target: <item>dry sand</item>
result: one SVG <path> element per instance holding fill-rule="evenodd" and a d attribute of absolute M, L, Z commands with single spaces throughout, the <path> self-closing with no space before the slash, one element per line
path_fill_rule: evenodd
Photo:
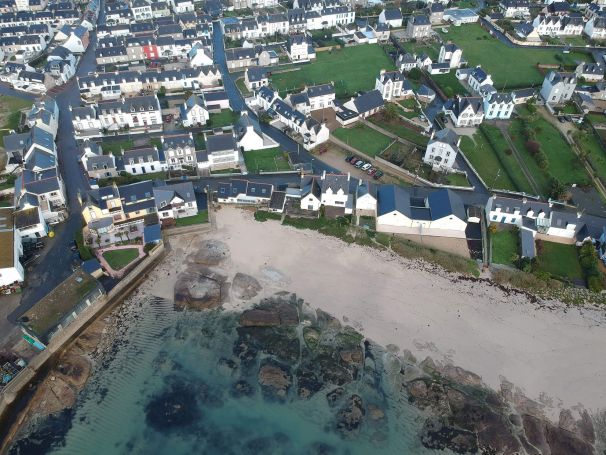
<path fill-rule="evenodd" d="M 513 382 L 528 397 L 546 405 L 545 414 L 555 419 L 561 407 L 569 408 L 581 404 L 592 413 L 606 408 L 606 363 L 603 358 L 606 347 L 606 318 L 603 311 L 553 305 L 549 308 L 529 302 L 523 295 L 508 295 L 497 287 L 484 283 L 464 281 L 386 252 L 344 243 L 313 231 L 299 230 L 281 225 L 276 221 L 256 222 L 250 212 L 224 207 L 216 213 L 217 230 L 203 237 L 224 241 L 231 249 L 231 258 L 224 265 L 230 280 L 237 271 L 249 274 L 260 280 L 265 295 L 281 290 L 294 291 L 313 307 L 319 307 L 363 332 L 365 336 L 383 345 L 392 344 L 411 351 L 420 359 L 429 356 L 439 362 L 449 362 L 481 375 L 487 385 L 498 390 L 503 379 Z M 172 299 L 172 287 L 178 271 L 183 269 L 184 255 L 193 251 L 200 238 L 183 236 L 171 240 L 173 251 L 141 290 Z M 232 303 L 230 307 L 241 307 L 241 303 Z"/>

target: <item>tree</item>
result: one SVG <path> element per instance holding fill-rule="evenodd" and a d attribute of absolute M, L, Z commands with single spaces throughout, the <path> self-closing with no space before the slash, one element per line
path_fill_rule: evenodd
<path fill-rule="evenodd" d="M 264 124 L 268 124 L 270 123 L 272 119 L 270 115 L 265 112 L 263 112 L 259 117 L 259 121 Z"/>
<path fill-rule="evenodd" d="M 570 194 L 567 189 L 567 187 L 556 178 L 552 176 L 549 183 L 549 194 L 550 198 L 558 200 L 562 200 L 564 201 L 570 199 Z"/>
<path fill-rule="evenodd" d="M 388 103 L 385 107 L 383 112 L 383 116 L 385 120 L 390 121 L 394 120 L 398 118 L 398 111 L 394 103 Z"/>

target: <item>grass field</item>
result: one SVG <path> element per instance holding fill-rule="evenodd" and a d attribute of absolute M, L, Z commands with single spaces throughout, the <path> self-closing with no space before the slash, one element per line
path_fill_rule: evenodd
<path fill-rule="evenodd" d="M 127 249 L 111 250 L 103 253 L 103 257 L 107 262 L 111 268 L 117 271 L 122 269 L 128 265 L 135 260 L 138 256 L 139 252 L 137 248 L 129 248 Z"/>
<path fill-rule="evenodd" d="M 523 119 L 517 118 L 512 120 L 508 129 L 509 135 L 513 142 L 527 168 L 532 175 L 542 195 L 548 194 L 549 190 L 549 174 L 539 168 L 536 161 L 528 152 L 524 144 L 525 142 L 523 131 Z"/>
<path fill-rule="evenodd" d="M 245 151 L 243 154 L 246 167 L 249 172 L 256 173 L 263 171 L 269 172 L 278 171 L 287 171 L 291 169 L 287 159 L 284 155 L 284 152 L 279 148 L 271 148 L 271 149 L 251 151 Z"/>
<path fill-rule="evenodd" d="M 214 114 L 210 114 L 210 122 L 208 126 L 213 127 L 211 128 L 221 127 L 225 126 L 232 125 L 240 118 L 240 114 L 229 109 L 225 109 L 220 113 Z"/>
<path fill-rule="evenodd" d="M 501 131 L 495 126 L 485 124 L 480 127 L 483 133 L 495 152 L 501 164 L 503 170 L 510 178 L 517 190 L 530 194 L 534 193 L 531 185 L 522 171 L 518 162 L 511 151 L 509 145 L 506 141 Z"/>
<path fill-rule="evenodd" d="M 496 89 L 536 86 L 541 84 L 544 77 L 536 67 L 537 63 L 548 64 L 554 64 L 575 65 L 576 60 L 591 61 L 591 55 L 582 53 L 574 52 L 566 54 L 556 50 L 546 49 L 526 49 L 510 47 L 492 37 L 478 23 L 463 25 L 459 27 L 449 27 L 448 33 L 439 32 L 444 39 L 452 41 L 462 48 L 464 57 L 469 61 L 469 66 L 481 65 L 493 78 Z"/>
<path fill-rule="evenodd" d="M 391 120 L 389 121 L 384 118 L 381 113 L 372 116 L 368 119 L 373 123 L 405 140 L 417 145 L 425 147 L 429 141 L 428 137 L 421 134 L 416 131 L 406 127 L 400 119 Z"/>
<path fill-rule="evenodd" d="M 446 74 L 436 75 L 432 75 L 431 77 L 441 89 L 447 97 L 452 97 L 458 94 L 461 95 L 468 95 L 467 91 L 459 81 L 456 77 L 455 71 L 451 71 L 450 73 Z"/>
<path fill-rule="evenodd" d="M 523 118 L 522 121 L 530 124 L 536 132 L 536 139 L 539 143 L 549 162 L 548 172 L 564 184 L 574 184 L 585 185 L 590 183 L 590 180 L 580 161 L 568 143 L 562 136 L 557 128 L 539 114 L 538 113 L 532 121 L 527 117 L 528 113 L 525 109 L 521 108 L 517 110 Z M 525 147 L 521 151 L 525 150 L 529 154 Z"/>
<path fill-rule="evenodd" d="M 606 153 L 599 141 L 597 136 L 591 130 L 582 132 L 575 137 L 576 144 L 582 151 L 587 153 L 587 159 L 602 182 L 606 183 Z"/>
<path fill-rule="evenodd" d="M 339 128 L 331 133 L 336 137 L 352 147 L 369 156 L 373 157 L 381 153 L 392 141 L 390 138 L 382 134 L 363 124 L 358 124 L 351 128 Z"/>
<path fill-rule="evenodd" d="M 577 249 L 575 245 L 560 244 L 551 242 L 542 242 L 542 246 L 537 250 L 541 250 L 538 259 L 538 268 L 543 271 L 547 272 L 554 276 L 559 277 L 567 278 L 574 281 L 584 281 L 583 272 L 580 265 Z"/>
<path fill-rule="evenodd" d="M 31 101 L 15 97 L 3 95 L 0 99 L 0 147 L 3 147 L 3 137 L 8 134 L 9 130 L 15 130 L 18 128 L 21 115 L 21 110 L 32 106 L 33 102 Z"/>
<path fill-rule="evenodd" d="M 118 156 L 122 154 L 122 150 L 131 150 L 134 146 L 134 141 L 130 139 L 118 141 L 105 141 L 101 143 L 101 147 L 102 147 L 104 154 L 112 154 Z"/>
<path fill-rule="evenodd" d="M 282 73 L 273 73 L 272 78 L 272 86 L 283 95 L 288 91 L 299 90 L 306 85 L 313 85 L 334 81 L 337 97 L 342 98 L 352 96 L 358 91 L 374 89 L 375 80 L 381 69 L 391 70 L 395 68 L 394 64 L 379 45 L 364 45 L 325 52 L 318 53 L 315 62 L 299 66 L 300 70 Z"/>
<path fill-rule="evenodd" d="M 491 235 L 492 263 L 513 266 L 513 260 L 518 253 L 519 255 L 519 234 L 517 230 L 511 229 L 504 230 L 500 230 Z"/>
<path fill-rule="evenodd" d="M 496 153 L 483 135 L 478 132 L 471 138 L 465 135 L 461 139 L 460 148 L 484 181 L 486 185 L 491 188 L 516 191 L 517 188 L 507 173 L 500 170 L 502 166 Z"/>
<path fill-rule="evenodd" d="M 208 223 L 208 210 L 200 210 L 197 215 L 183 218 L 179 218 L 175 220 L 176 226 L 188 226 L 197 224 Z"/>

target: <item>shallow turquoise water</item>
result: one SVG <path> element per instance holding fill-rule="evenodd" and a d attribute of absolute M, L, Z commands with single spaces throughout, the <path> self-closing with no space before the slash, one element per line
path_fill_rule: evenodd
<path fill-rule="evenodd" d="M 375 401 L 382 400 L 386 418 L 384 425 L 376 426 L 365 423 L 355 437 L 343 438 L 334 429 L 335 409 L 330 408 L 326 399 L 326 390 L 322 390 L 306 401 L 295 397 L 283 402 L 265 399 L 259 389 L 250 397 L 233 398 L 229 393 L 234 382 L 242 377 L 242 372 L 227 367 L 222 359 L 231 358 L 234 341 L 233 319 L 219 313 L 200 313 L 174 312 L 172 303 L 150 299 L 143 306 L 123 337 L 118 338 L 114 355 L 100 368 L 95 371 L 82 394 L 62 444 L 58 447 L 47 447 L 41 451 L 56 454 L 168 454 L 172 455 L 202 453 L 238 454 L 271 453 L 298 454 L 332 453 L 337 454 L 422 454 L 435 452 L 421 447 L 417 434 L 424 420 L 417 409 L 408 404 L 404 397 L 376 385 L 377 378 L 364 378 L 347 386 L 347 391 Z M 150 401 L 172 389 L 190 414 L 184 423 L 172 427 L 149 424 Z M 248 380 L 257 387 L 256 371 L 250 371 Z"/>

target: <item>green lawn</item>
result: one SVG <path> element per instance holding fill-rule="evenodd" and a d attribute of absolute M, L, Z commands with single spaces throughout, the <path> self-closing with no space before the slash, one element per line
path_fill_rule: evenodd
<path fill-rule="evenodd" d="M 229 109 L 225 109 L 220 113 L 214 114 L 210 114 L 210 120 L 207 126 L 209 126 L 213 128 L 227 126 L 232 125 L 240 118 L 240 114 Z"/>
<path fill-rule="evenodd" d="M 597 125 L 604 124 L 606 123 L 606 115 L 602 113 L 589 113 L 591 114 L 587 114 L 585 118 L 590 121 L 593 125 Z"/>
<path fill-rule="evenodd" d="M 363 45 L 325 52 L 319 52 L 314 63 L 299 66 L 300 70 L 272 74 L 272 86 L 283 95 L 288 91 L 294 91 L 302 89 L 306 85 L 313 85 L 334 82 L 337 96 L 341 98 L 352 96 L 358 91 L 374 89 L 375 80 L 381 69 L 391 70 L 395 68 L 394 64 L 379 45 Z"/>
<path fill-rule="evenodd" d="M 584 277 L 579 261 L 577 246 L 543 241 L 542 246 L 537 248 L 539 253 L 538 258 L 538 268 L 543 271 L 547 272 L 554 276 L 559 277 L 567 278 L 571 280 L 576 280 L 583 281 Z"/>
<path fill-rule="evenodd" d="M 429 138 L 406 126 L 401 119 L 397 119 L 388 121 L 379 112 L 368 119 L 373 123 L 405 140 L 417 145 L 424 147 L 428 144 Z"/>
<path fill-rule="evenodd" d="M 179 218 L 175 220 L 177 226 L 181 227 L 183 226 L 187 226 L 206 223 L 208 222 L 208 210 L 200 210 L 197 215 L 183 218 Z"/>
<path fill-rule="evenodd" d="M 532 195 L 534 192 L 528 180 L 522 171 L 518 161 L 510 150 L 509 144 L 506 141 L 502 133 L 497 127 L 486 124 L 481 125 L 481 131 L 485 136 L 498 157 L 504 172 L 506 173 L 514 184 L 518 191 L 525 192 Z"/>
<path fill-rule="evenodd" d="M 373 157 L 381 153 L 393 141 L 389 137 L 384 135 L 365 125 L 358 123 L 357 125 L 351 128 L 339 128 L 331 133 L 336 137 L 352 147 L 369 156 Z"/>
<path fill-rule="evenodd" d="M 478 23 L 466 24 L 459 27 L 449 27 L 449 31 L 445 34 L 439 31 L 444 39 L 451 40 L 463 49 L 463 55 L 469 62 L 469 66 L 482 65 L 482 68 L 492 75 L 497 89 L 503 88 L 528 87 L 532 85 L 537 86 L 541 84 L 544 78 L 537 68 L 537 63 L 548 64 L 554 64 L 575 65 L 576 60 L 591 61 L 591 56 L 585 53 L 573 52 L 566 54 L 556 50 L 548 49 L 525 49 L 514 47 L 509 47 L 491 36 Z"/>
<path fill-rule="evenodd" d="M 267 171 L 271 172 L 276 171 L 287 171 L 291 169 L 287 158 L 284 155 L 286 154 L 278 147 L 264 150 L 249 151 L 243 152 L 245 164 L 249 172 L 253 173 L 257 173 L 261 171 Z"/>
<path fill-rule="evenodd" d="M 0 99 L 0 147 L 3 147 L 3 137 L 8 134 L 9 130 L 17 130 L 21 116 L 21 110 L 32 106 L 33 102 L 16 97 L 3 95 Z"/>
<path fill-rule="evenodd" d="M 128 265 L 136 259 L 138 258 L 139 252 L 137 248 L 129 248 L 127 249 L 111 250 L 103 253 L 103 257 L 107 262 L 111 268 L 117 271 L 122 269 Z"/>
<path fill-rule="evenodd" d="M 167 176 L 166 172 L 163 171 L 161 172 L 133 175 L 131 174 L 123 173 L 117 177 L 112 178 L 100 179 L 98 181 L 98 186 L 103 187 L 108 186 L 114 183 L 119 186 L 138 182 L 142 181 L 153 180 L 166 180 Z"/>
<path fill-rule="evenodd" d="M 205 138 L 203 133 L 199 133 L 194 135 L 194 142 L 196 150 L 204 150 L 206 147 Z"/>
<path fill-rule="evenodd" d="M 419 55 L 424 53 L 428 55 L 432 60 L 437 60 L 439 56 L 440 46 L 437 44 L 428 44 L 420 42 L 407 42 L 403 44 L 405 50 L 409 53 Z"/>
<path fill-rule="evenodd" d="M 507 173 L 501 170 L 502 166 L 498 156 L 486 139 L 481 133 L 477 132 L 473 137 L 473 139 L 468 136 L 461 136 L 460 148 L 484 181 L 487 186 L 491 188 L 516 191 L 517 188 Z"/>
<path fill-rule="evenodd" d="M 250 92 L 246 86 L 245 82 L 244 77 L 243 77 L 236 79 L 236 85 L 237 87 L 243 95 L 250 95 Z"/>
<path fill-rule="evenodd" d="M 606 152 L 600 143 L 597 136 L 593 132 L 592 130 L 581 132 L 575 136 L 575 140 L 580 150 L 587 153 L 587 159 L 598 176 L 603 183 L 606 183 Z"/>
<path fill-rule="evenodd" d="M 459 81 L 456 77 L 456 74 L 454 70 L 451 70 L 451 72 L 447 74 L 431 75 L 431 77 L 441 89 L 447 97 L 452 97 L 458 94 L 461 95 L 468 95 L 467 91 Z"/>
<path fill-rule="evenodd" d="M 508 131 L 509 135 L 516 147 L 522 159 L 529 171 L 532 175 L 542 195 L 547 195 L 549 192 L 549 183 L 550 177 L 547 172 L 541 170 L 536 161 L 528 152 L 525 146 L 525 139 L 523 133 L 523 119 L 517 118 L 511 121 Z"/>
<path fill-rule="evenodd" d="M 568 143 L 562 136 L 556 127 L 539 114 L 535 115 L 534 121 L 527 118 L 528 112 L 522 108 L 517 110 L 523 118 L 523 121 L 531 124 L 535 131 L 537 139 L 549 162 L 548 172 L 564 184 L 575 184 L 583 185 L 590 184 L 590 180 L 580 161 Z"/>
<path fill-rule="evenodd" d="M 495 233 L 490 235 L 491 239 L 492 257 L 492 262 L 496 264 L 502 264 L 512 266 L 514 265 L 513 261 L 519 253 L 519 234 L 518 230 L 510 229 L 500 230 Z"/>
<path fill-rule="evenodd" d="M 115 141 L 103 141 L 101 144 L 104 154 L 112 154 L 117 156 L 122 154 L 122 150 L 131 150 L 134 146 L 134 141 L 130 139 Z"/>

